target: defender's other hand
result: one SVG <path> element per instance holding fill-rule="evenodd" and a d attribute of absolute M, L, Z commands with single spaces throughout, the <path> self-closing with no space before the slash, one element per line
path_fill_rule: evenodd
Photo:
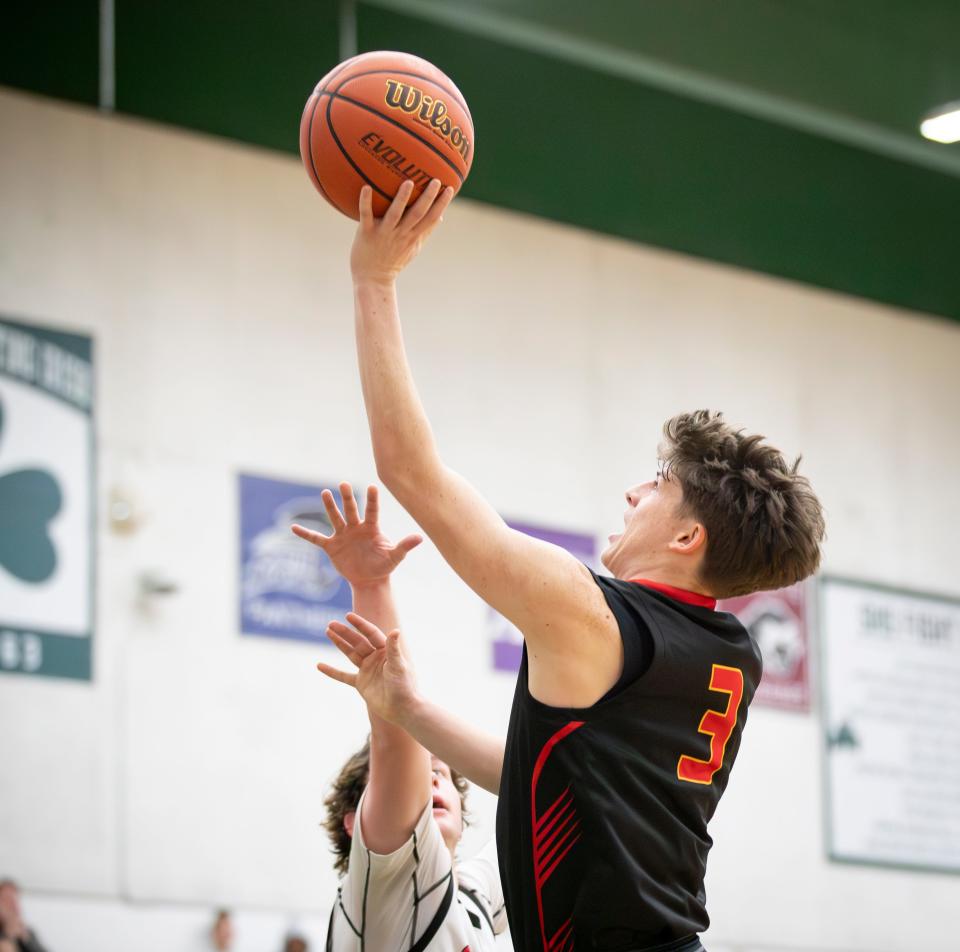
<path fill-rule="evenodd" d="M 386 635 L 374 624 L 352 612 L 345 615 L 349 625 L 334 621 L 327 628 L 327 636 L 358 669 L 355 673 L 346 672 L 321 662 L 316 666 L 325 676 L 355 688 L 365 701 L 370 711 L 386 720 L 402 725 L 403 719 L 412 709 L 417 699 L 416 686 L 413 670 L 404 656 L 400 646 L 400 633 L 396 630 Z"/>
<path fill-rule="evenodd" d="M 351 272 L 356 283 L 389 284 L 417 255 L 424 241 L 439 223 L 445 210 L 454 196 L 454 190 L 450 186 L 442 190 L 440 180 L 433 179 L 414 203 L 407 207 L 414 188 L 412 181 L 408 180 L 402 183 L 388 210 L 381 219 L 374 218 L 372 210 L 372 189 L 367 185 L 361 190 L 359 204 L 360 220 L 351 251 Z"/>
<path fill-rule="evenodd" d="M 290 529 L 299 537 L 316 545 L 324 550 L 337 572 L 355 588 L 384 582 L 410 551 L 422 542 L 422 536 L 415 534 L 409 535 L 394 546 L 381 532 L 378 525 L 379 508 L 378 488 L 372 485 L 368 487 L 364 517 L 362 521 L 350 483 L 344 482 L 339 485 L 344 512 L 340 511 L 330 490 L 324 490 L 321 497 L 334 533 L 328 536 L 295 524 Z"/>

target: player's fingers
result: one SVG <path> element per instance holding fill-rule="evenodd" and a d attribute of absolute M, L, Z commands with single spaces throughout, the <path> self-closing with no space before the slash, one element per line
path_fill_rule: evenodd
<path fill-rule="evenodd" d="M 360 516 L 357 504 L 353 492 L 351 484 L 347 482 L 341 482 L 339 488 L 345 517 L 347 525 L 359 525 L 360 521 Z"/>
<path fill-rule="evenodd" d="M 329 520 L 333 528 L 337 532 L 342 531 L 346 526 L 346 522 L 337 505 L 332 492 L 328 489 L 324 489 L 321 494 L 321 498 Z"/>
<path fill-rule="evenodd" d="M 332 628 L 328 626 L 326 634 L 330 640 L 341 652 L 350 661 L 358 668 L 362 665 L 363 657 L 356 651 L 351 643 L 338 635 Z"/>
<path fill-rule="evenodd" d="M 361 188 L 359 199 L 359 214 L 361 227 L 368 231 L 373 226 L 374 220 L 372 205 L 373 191 L 370 186 L 366 185 Z"/>
<path fill-rule="evenodd" d="M 397 544 L 395 548 L 404 556 L 423 542 L 423 537 L 417 534 L 411 534 L 400 540 Z"/>
<path fill-rule="evenodd" d="M 454 197 L 456 191 L 451 187 L 447 187 L 435 200 L 427 213 L 420 222 L 417 229 L 417 236 L 426 237 L 435 229 L 440 222 L 445 211 Z"/>
<path fill-rule="evenodd" d="M 333 538 L 320 533 L 297 524 L 292 524 L 291 531 L 297 536 L 322 548 Z"/>
<path fill-rule="evenodd" d="M 367 489 L 365 510 L 364 515 L 364 521 L 371 525 L 377 525 L 379 516 L 379 502 L 378 487 L 375 485 L 369 485 Z"/>
<path fill-rule="evenodd" d="M 402 217 L 413 190 L 413 182 L 407 178 L 400 186 L 392 202 L 382 220 L 384 225 L 391 229 L 396 228 Z"/>
<path fill-rule="evenodd" d="M 397 660 L 402 657 L 402 653 L 400 645 L 400 631 L 396 629 L 388 633 L 386 641 L 387 655 L 392 660 Z"/>
<path fill-rule="evenodd" d="M 359 635 L 365 637 L 369 643 L 374 649 L 383 647 L 386 639 L 381 629 L 371 622 L 359 615 L 353 612 L 347 612 L 346 618 L 354 627 Z"/>
<path fill-rule="evenodd" d="M 439 179 L 432 179 L 427 185 L 419 197 L 406 212 L 403 219 L 403 224 L 406 229 L 414 229 L 418 223 L 424 219 L 437 199 L 441 191 L 442 184 Z"/>
<path fill-rule="evenodd" d="M 367 636 L 339 621 L 331 621 L 328 626 L 328 632 L 332 631 L 342 640 L 349 644 L 359 657 L 363 658 L 376 651 L 376 646 L 372 644 Z"/>
<path fill-rule="evenodd" d="M 317 664 L 317 669 L 326 676 L 347 685 L 355 688 L 357 682 L 356 675 L 338 669 L 321 662 Z"/>

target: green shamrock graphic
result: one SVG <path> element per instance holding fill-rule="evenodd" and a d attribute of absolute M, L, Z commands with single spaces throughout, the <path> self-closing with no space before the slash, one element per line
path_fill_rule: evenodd
<path fill-rule="evenodd" d="M 0 476 L 0 566 L 24 582 L 41 583 L 49 579 L 56 569 L 57 559 L 56 551 L 48 532 L 48 523 L 61 509 L 62 495 L 58 482 L 48 471 L 41 469 L 21 469 Z M 3 406 L 0 402 L 0 440 L 3 432 L 4 418 Z"/>

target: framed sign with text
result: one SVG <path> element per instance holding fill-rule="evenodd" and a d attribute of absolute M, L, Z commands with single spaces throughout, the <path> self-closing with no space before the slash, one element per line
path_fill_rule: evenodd
<path fill-rule="evenodd" d="M 956 725 L 960 716 L 960 600 L 829 577 L 821 579 L 820 616 L 827 794 L 826 829 L 829 857 L 837 860 L 960 873 L 960 753 Z"/>

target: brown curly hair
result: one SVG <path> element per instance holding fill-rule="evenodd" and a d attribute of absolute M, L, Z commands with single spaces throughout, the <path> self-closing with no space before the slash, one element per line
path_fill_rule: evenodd
<path fill-rule="evenodd" d="M 345 762 L 324 801 L 326 816 L 323 825 L 331 842 L 332 851 L 335 857 L 334 867 L 341 876 L 348 871 L 351 840 L 344 827 L 344 817 L 351 812 L 355 812 L 368 781 L 369 772 L 370 740 L 369 735 L 362 748 L 356 752 Z M 466 802 L 468 782 L 464 776 L 451 767 L 451 777 L 460 797 L 463 826 L 469 825 Z"/>
<path fill-rule="evenodd" d="M 719 412 L 700 410 L 673 417 L 663 425 L 664 440 L 659 449 L 665 478 L 677 477 L 683 492 L 683 512 L 701 521 L 707 530 L 707 546 L 700 577 L 708 593 L 721 598 L 788 586 L 814 573 L 820 564 L 820 547 L 826 531 L 822 507 L 807 478 L 798 474 L 799 457 L 789 465 L 781 453 L 758 435 L 747 435 L 728 424 Z"/>

